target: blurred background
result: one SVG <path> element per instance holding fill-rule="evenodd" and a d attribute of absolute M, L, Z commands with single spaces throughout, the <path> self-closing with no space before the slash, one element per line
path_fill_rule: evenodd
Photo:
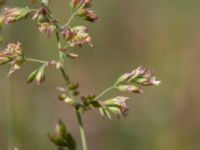
<path fill-rule="evenodd" d="M 76 60 L 66 62 L 66 68 L 73 80 L 80 83 L 81 91 L 82 94 L 100 93 L 105 88 L 112 84 L 118 76 L 141 65 L 141 66 L 154 69 L 156 75 L 162 82 L 160 87 L 145 88 L 145 93 L 141 95 L 133 94 L 128 102 L 130 110 L 128 118 L 120 119 L 115 118 L 111 121 L 107 119 L 102 119 L 98 112 L 91 112 L 84 115 L 84 121 L 90 150 L 193 150 L 200 150 L 200 100 L 199 83 L 200 71 L 199 67 L 200 61 L 200 1 L 196 0 L 128 0 L 124 1 L 118 0 L 94 0 L 93 7 L 101 18 L 95 25 L 78 19 L 71 24 L 79 23 L 89 26 L 90 32 L 93 37 L 94 44 L 94 48 L 87 47 L 75 50 L 80 54 L 80 58 Z M 80 143 L 79 132 L 75 116 L 71 109 L 57 100 L 58 93 L 55 88 L 63 85 L 63 81 L 58 72 L 53 69 L 49 69 L 47 78 L 45 83 L 38 87 L 34 84 L 28 85 L 26 81 L 28 75 L 32 70 L 37 68 L 39 64 L 27 63 L 23 65 L 22 69 L 9 78 L 6 77 L 9 69 L 8 65 L 0 66 L 0 150 L 12 150 L 17 147 L 21 150 L 56 150 L 55 146 L 48 141 L 47 133 L 52 132 L 58 119 L 63 119 L 65 123 L 77 140 L 78 145 L 78 150 L 81 150 Z M 55 42 L 55 37 L 48 38 L 37 31 L 36 24 L 29 20 L 3 27 L 1 34 L 6 42 L 13 42 L 20 41 L 26 56 L 45 60 L 57 58 Z M 51 8 L 61 23 L 65 23 L 70 14 L 68 0 L 62 0 L 56 1 L 52 0 Z M 25 6 L 30 5 L 29 1 L 25 0 L 8 0 L 0 7 Z M 114 91 L 104 97 L 109 98 L 114 95 L 120 95 L 124 94 Z"/>

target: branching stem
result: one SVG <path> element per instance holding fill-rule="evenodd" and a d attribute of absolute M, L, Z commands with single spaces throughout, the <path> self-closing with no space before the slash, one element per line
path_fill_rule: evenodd
<path fill-rule="evenodd" d="M 68 75 L 66 73 L 64 67 L 64 55 L 62 51 L 60 51 L 62 47 L 60 39 L 59 30 L 60 29 L 57 29 L 56 34 L 57 46 L 59 50 L 59 61 L 61 62 L 61 66 L 60 68 L 61 74 L 66 83 L 67 87 L 70 83 L 70 79 Z M 82 144 L 83 150 L 88 150 L 87 145 L 85 133 L 82 120 L 81 114 L 78 110 L 78 109 L 75 108 L 75 105 L 74 107 L 75 109 L 78 122 L 79 126 L 80 133 Z M 70 20 L 69 22 L 74 18 L 72 17 L 71 17 L 72 19 L 68 19 Z M 76 98 L 72 97 L 74 100 L 75 102 L 75 99 Z M 68 24 L 67 25 L 68 27 Z"/>
<path fill-rule="evenodd" d="M 25 58 L 26 61 L 29 61 L 38 63 L 45 64 L 49 62 L 37 59 L 29 58 Z"/>
<path fill-rule="evenodd" d="M 112 86 L 106 89 L 95 98 L 94 100 L 97 100 L 110 91 L 116 87 L 114 86 Z"/>
<path fill-rule="evenodd" d="M 66 24 L 65 24 L 60 28 L 63 28 L 68 27 L 71 22 L 76 15 L 80 10 L 81 9 L 83 9 L 81 8 L 85 5 L 84 4 L 80 4 L 78 7 L 72 14 L 68 20 Z"/>

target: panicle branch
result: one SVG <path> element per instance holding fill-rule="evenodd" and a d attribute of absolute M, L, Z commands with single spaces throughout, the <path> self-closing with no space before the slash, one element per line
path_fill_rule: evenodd
<path fill-rule="evenodd" d="M 88 150 L 85 132 L 82 119 L 82 116 L 85 112 L 98 109 L 101 115 L 111 119 L 112 114 L 119 116 L 126 116 L 129 109 L 126 102 L 130 97 L 124 96 L 116 96 L 108 99 L 102 98 L 105 94 L 114 89 L 127 93 L 143 93 L 142 86 L 158 86 L 161 82 L 156 79 L 152 70 L 139 67 L 130 72 L 124 74 L 119 77 L 113 85 L 105 90 L 97 96 L 93 94 L 85 96 L 80 96 L 79 84 L 71 81 L 69 76 L 66 72 L 64 65 L 64 61 L 68 58 L 73 60 L 78 58 L 78 54 L 70 52 L 71 47 L 82 47 L 85 45 L 93 46 L 92 38 L 87 27 L 82 25 L 70 26 L 70 23 L 77 17 L 90 22 L 95 22 L 99 19 L 96 13 L 92 8 L 92 0 L 71 0 L 70 4 L 72 11 L 71 15 L 64 25 L 60 25 L 58 20 L 54 16 L 49 7 L 51 0 L 31 0 L 31 3 L 36 3 L 40 4 L 38 9 L 32 9 L 29 7 L 23 7 L 7 8 L 3 10 L 0 16 L 0 27 L 13 23 L 27 19 L 30 19 L 36 21 L 38 30 L 40 33 L 45 34 L 49 37 L 55 35 L 58 49 L 59 59 L 51 60 L 46 61 L 42 60 L 25 57 L 22 51 L 21 43 L 9 43 L 6 48 L 0 51 L 0 65 L 6 64 L 10 64 L 11 68 L 8 75 L 10 75 L 20 68 L 22 63 L 27 62 L 33 62 L 41 65 L 28 76 L 27 82 L 31 84 L 34 80 L 38 86 L 45 81 L 46 75 L 45 69 L 52 67 L 58 69 L 61 73 L 61 75 L 65 82 L 65 88 L 59 87 L 57 88 L 60 92 L 58 99 L 74 109 L 76 114 L 79 127 L 83 150 Z M 56 145 L 59 150 L 63 150 L 66 148 L 70 150 L 75 150 L 77 146 L 74 139 L 67 129 L 62 121 L 60 120 L 57 125 L 55 134 L 49 134 L 48 136 L 52 143 Z"/>

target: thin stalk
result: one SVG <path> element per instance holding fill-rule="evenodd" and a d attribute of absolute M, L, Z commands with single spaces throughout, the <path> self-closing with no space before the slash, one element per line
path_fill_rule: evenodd
<path fill-rule="evenodd" d="M 76 108 L 76 114 L 79 126 L 80 133 L 82 144 L 83 150 L 88 150 L 86 139 L 85 131 L 83 125 L 83 123 L 81 115 Z"/>
<path fill-rule="evenodd" d="M 64 55 L 62 51 L 61 52 L 62 45 L 61 47 L 61 42 L 59 33 L 59 29 L 57 29 L 56 34 L 57 45 L 59 52 L 59 59 L 61 62 L 63 66 L 64 58 L 63 59 Z"/>
<path fill-rule="evenodd" d="M 76 15 L 80 10 L 80 8 L 81 10 L 84 5 L 85 4 L 81 4 L 80 7 L 77 8 L 72 14 L 68 20 L 66 24 L 65 24 L 60 28 L 63 28 L 68 27 L 71 22 Z"/>
<path fill-rule="evenodd" d="M 112 86 L 106 89 L 95 98 L 94 100 L 97 100 L 110 91 L 116 87 L 114 86 Z"/>
<path fill-rule="evenodd" d="M 45 64 L 49 62 L 41 60 L 30 58 L 25 58 L 26 61 L 29 61 L 38 63 Z"/>
<path fill-rule="evenodd" d="M 64 55 L 62 51 L 60 51 L 62 47 L 60 39 L 59 30 L 57 30 L 56 33 L 57 46 L 59 50 L 59 59 L 61 63 L 61 67 L 60 68 L 61 74 L 65 81 L 68 86 L 70 83 L 70 79 L 68 75 L 66 73 L 64 67 Z M 85 133 L 82 120 L 80 112 L 78 112 L 78 110 L 74 107 L 76 111 L 76 114 L 79 126 L 80 133 L 83 149 L 84 150 L 88 150 L 87 145 Z M 74 101 L 76 100 L 73 97 Z"/>
<path fill-rule="evenodd" d="M 60 50 L 62 47 L 60 39 L 59 31 L 56 31 L 56 34 L 57 46 L 59 50 L 59 61 L 60 59 L 61 65 L 60 70 L 63 77 L 67 85 L 70 84 L 70 80 L 68 75 L 66 73 L 64 69 L 64 57 L 63 59 L 64 55 L 62 51 L 60 51 Z"/>

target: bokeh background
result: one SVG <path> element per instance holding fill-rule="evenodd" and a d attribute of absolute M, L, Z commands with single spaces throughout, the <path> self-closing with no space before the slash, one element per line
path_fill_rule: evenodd
<path fill-rule="evenodd" d="M 87 23 L 78 19 L 71 24 L 79 23 L 89 26 L 91 35 L 93 36 L 94 48 L 86 47 L 82 49 L 75 49 L 81 55 L 78 60 L 66 62 L 66 68 L 73 80 L 79 82 L 81 86 L 81 93 L 85 94 L 98 93 L 113 83 L 116 78 L 123 73 L 131 70 L 141 65 L 148 68 L 154 68 L 157 77 L 162 81 L 161 87 L 146 88 L 144 95 L 130 95 L 131 99 L 127 102 L 130 108 L 129 116 L 124 119 L 119 119 L 115 118 L 111 121 L 107 119 L 102 119 L 98 112 L 93 112 L 87 113 L 84 117 L 84 121 L 88 139 L 88 143 L 91 150 L 195 150 L 200 150 L 200 100 L 199 83 L 200 71 L 199 67 L 200 61 L 200 0 L 128 0 L 124 1 L 120 0 L 94 0 L 93 5 L 101 19 L 95 24 Z M 53 130 L 58 119 L 63 119 L 67 126 L 72 132 L 76 139 L 79 145 L 77 150 L 81 150 L 80 144 L 79 133 L 75 117 L 71 109 L 57 100 L 58 93 L 55 87 L 64 85 L 62 79 L 54 69 L 49 69 L 47 79 L 45 83 L 38 87 L 35 84 L 27 85 L 26 80 L 29 73 L 39 65 L 26 62 L 21 69 L 10 78 L 6 78 L 9 66 L 0 66 L 0 150 L 12 150 L 17 147 L 21 150 L 55 150 L 55 146 L 51 144 L 46 136 L 49 132 Z M 6 42 L 21 41 L 26 56 L 45 60 L 57 58 L 57 55 L 54 37 L 48 38 L 37 31 L 36 24 L 29 21 L 24 21 L 5 27 L 1 33 Z M 63 24 L 69 16 L 69 12 L 68 0 L 52 1 L 51 9 Z M 8 0 L 0 7 L 25 6 L 30 5 L 29 1 L 25 0 Z M 121 95 L 122 93 L 113 91 L 105 97 L 110 97 L 116 94 Z"/>

